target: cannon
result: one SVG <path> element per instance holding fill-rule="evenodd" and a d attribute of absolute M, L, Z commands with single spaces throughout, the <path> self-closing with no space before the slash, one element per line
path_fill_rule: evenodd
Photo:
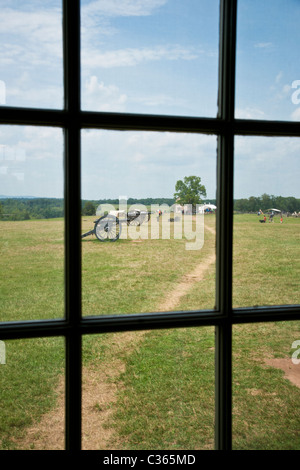
<path fill-rule="evenodd" d="M 99 241 L 111 241 L 113 242 L 118 240 L 121 234 L 122 224 L 132 225 L 139 226 L 143 223 L 150 220 L 151 212 L 136 210 L 127 212 L 125 215 L 125 211 L 111 211 L 107 214 L 101 217 L 94 221 L 94 225 L 93 229 L 81 235 L 81 239 L 91 235 L 95 235 Z"/>

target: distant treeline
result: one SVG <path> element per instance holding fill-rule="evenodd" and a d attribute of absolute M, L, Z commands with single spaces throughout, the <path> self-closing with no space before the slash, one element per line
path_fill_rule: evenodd
<path fill-rule="evenodd" d="M 0 218 L 3 220 L 18 220 L 41 219 L 56 218 L 63 217 L 64 215 L 63 199 L 47 198 L 4 198 L 0 200 Z"/>
<path fill-rule="evenodd" d="M 0 201 L 0 219 L 5 220 L 12 220 L 46 219 L 64 217 L 64 199 L 48 198 L 2 198 Z M 104 200 L 93 201 L 82 200 L 82 215 L 95 215 L 97 209 L 100 204 L 109 204 L 117 208 L 119 205 L 119 199 L 102 199 Z M 150 206 L 153 204 L 166 204 L 170 206 L 175 203 L 173 198 L 148 198 L 140 199 L 128 198 L 127 203 L 128 207 L 134 204 L 142 204 L 146 206 Z"/>
<path fill-rule="evenodd" d="M 287 213 L 300 212 L 300 199 L 293 197 L 272 196 L 272 195 L 263 194 L 262 196 L 258 197 L 253 196 L 246 199 L 239 199 L 234 201 L 234 209 L 236 212 L 247 213 L 254 213 L 261 209 L 262 211 L 266 211 L 268 209 L 273 208 L 281 210 L 283 212 Z"/>
<path fill-rule="evenodd" d="M 46 219 L 64 217 L 64 203 L 63 199 L 49 198 L 4 198 L 0 200 L 0 219 L 5 220 L 18 220 L 41 219 Z M 264 194 L 258 198 L 253 196 L 246 199 L 239 199 L 234 201 L 234 209 L 236 212 L 249 213 L 255 213 L 259 210 L 265 211 L 270 208 L 276 208 L 284 212 L 291 213 L 300 211 L 300 200 L 293 197 L 272 196 Z M 109 204 L 118 209 L 119 203 L 119 199 L 105 199 L 97 201 L 91 200 L 82 200 L 82 215 L 95 215 L 97 209 L 100 204 Z M 171 206 L 176 202 L 171 198 L 144 198 L 140 199 L 130 198 L 127 201 L 128 208 L 135 204 L 141 204 L 148 207 L 156 204 L 160 205 L 164 204 Z M 206 201 L 216 205 L 216 200 L 206 200 Z"/>

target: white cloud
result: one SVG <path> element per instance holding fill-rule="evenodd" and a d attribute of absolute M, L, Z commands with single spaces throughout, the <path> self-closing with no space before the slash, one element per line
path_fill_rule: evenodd
<path fill-rule="evenodd" d="M 1 10 L 0 36 L 1 40 L 0 57 L 1 80 L 5 81 L 6 89 L 6 105 L 11 106 L 42 106 L 51 108 L 56 107 L 61 108 L 63 103 L 63 74 L 62 15 L 60 2 L 31 2 L 8 2 L 6 7 Z"/>
<path fill-rule="evenodd" d="M 176 181 L 192 174 L 199 175 L 207 189 L 208 194 L 213 197 L 215 193 L 216 163 L 216 140 L 215 136 L 199 135 L 176 134 L 165 132 L 122 132 L 91 130 L 83 132 L 82 174 L 84 198 L 88 198 L 87 194 L 92 194 L 95 199 L 103 197 L 117 197 L 121 194 L 126 194 L 130 197 L 152 196 L 159 195 L 169 197 L 173 195 Z M 99 177 L 104 178 L 99 185 Z"/>
<path fill-rule="evenodd" d="M 92 44 L 98 43 L 99 39 L 99 35 L 104 36 L 116 34 L 118 31 L 111 23 L 112 18 L 120 17 L 145 16 L 149 16 L 157 9 L 163 6 L 169 0 L 101 0 L 89 1 L 85 0 L 81 6 L 82 44 L 91 47 Z"/>
<path fill-rule="evenodd" d="M 177 97 L 170 96 L 162 93 L 156 94 L 156 93 L 147 95 L 145 94 L 139 97 L 135 96 L 131 98 L 131 101 L 138 104 L 141 109 L 149 108 L 153 107 L 157 109 L 161 108 L 165 109 L 172 108 L 176 107 L 177 109 L 181 108 L 182 109 L 188 105 L 187 100 L 181 97 L 175 96 Z"/>
<path fill-rule="evenodd" d="M 281 81 L 283 75 L 282 71 L 280 71 L 275 78 L 275 82 L 278 83 Z"/>
<path fill-rule="evenodd" d="M 299 168 L 298 162 L 298 158 L 300 146 L 300 139 L 296 138 L 268 137 L 247 137 L 237 136 L 235 140 L 235 158 L 237 165 L 241 165 L 246 170 L 251 168 L 251 172 L 249 172 L 249 183 L 253 185 L 256 175 L 263 174 L 265 178 L 265 182 L 271 183 L 268 177 L 269 174 L 280 176 L 281 174 L 283 183 L 288 183 L 287 174 L 293 175 L 293 179 Z M 289 189 L 293 190 L 293 185 L 291 184 Z"/>
<path fill-rule="evenodd" d="M 294 121 L 300 121 L 300 107 L 299 107 L 295 109 L 291 115 L 291 119 Z"/>
<path fill-rule="evenodd" d="M 260 43 L 256 43 L 254 46 L 255 48 L 259 48 L 264 49 L 269 48 L 273 45 L 272 42 L 258 42 Z"/>
<path fill-rule="evenodd" d="M 282 72 L 279 72 L 276 76 L 274 82 L 270 87 L 270 90 L 274 99 L 277 103 L 283 100 L 286 102 L 286 101 L 290 101 L 291 92 L 292 88 L 292 84 L 286 83 L 282 85 L 282 80 L 283 76 L 284 76 Z"/>
<path fill-rule="evenodd" d="M 86 79 L 83 95 L 83 107 L 92 111 L 115 111 L 120 112 L 125 110 L 125 106 L 127 99 L 126 94 L 120 92 L 119 87 L 112 85 L 106 85 L 102 82 L 99 82 L 97 77 L 93 75 L 87 81 Z"/>
<path fill-rule="evenodd" d="M 254 196 L 259 196 L 264 193 L 277 195 L 299 197 L 299 161 L 300 139 L 296 138 L 258 137 L 237 136 L 235 140 L 235 198 Z"/>
<path fill-rule="evenodd" d="M 291 85 L 289 84 L 285 84 L 282 88 L 282 92 L 286 95 L 291 92 Z"/>
<path fill-rule="evenodd" d="M 87 2 L 83 2 L 82 11 L 85 16 L 86 15 L 94 16 L 98 14 L 102 16 L 108 16 L 112 17 L 119 16 L 144 16 L 149 15 L 156 9 L 162 6 L 167 3 L 167 0 L 98 0 Z"/>
<path fill-rule="evenodd" d="M 261 110 L 257 108 L 253 108 L 247 107 L 243 109 L 237 108 L 235 111 L 235 117 L 238 119 L 265 119 L 265 113 Z"/>
<path fill-rule="evenodd" d="M 63 135 L 61 130 L 47 127 L 25 126 L 1 126 L 0 131 L 0 159 L 2 168 L 0 172 L 1 177 L 0 182 L 2 194 L 11 195 L 28 195 L 50 197 L 63 197 Z"/>
<path fill-rule="evenodd" d="M 4 81 L 2 80 L 0 80 L 0 105 L 5 105 L 6 101 L 6 86 Z"/>
<path fill-rule="evenodd" d="M 160 46 L 145 48 L 130 48 L 108 51 L 102 53 L 97 50 L 87 49 L 83 50 L 82 59 L 83 66 L 93 68 L 106 68 L 134 66 L 143 62 L 166 60 L 192 60 L 197 58 L 202 51 L 201 50 L 197 51 L 183 47 L 179 45 L 160 45 Z"/>
<path fill-rule="evenodd" d="M 136 89 L 135 93 L 131 93 L 130 96 L 114 84 L 107 82 L 107 80 L 111 81 L 112 77 L 106 78 L 106 82 L 100 81 L 97 77 L 101 76 L 101 68 L 106 70 L 123 67 L 132 67 L 153 62 L 165 62 L 181 60 L 190 61 L 196 59 L 199 55 L 205 53 L 200 49 L 197 51 L 191 48 L 186 48 L 179 45 L 159 45 L 154 47 L 132 48 L 128 48 L 101 52 L 92 48 L 84 48 L 82 56 L 83 75 L 86 77 L 83 92 L 82 102 L 85 109 L 107 111 L 126 111 L 125 106 L 130 102 L 132 106 L 155 107 L 164 106 L 164 108 L 176 105 L 179 107 L 187 104 L 182 96 L 172 96 L 172 98 L 163 92 L 159 93 L 148 90 L 141 94 Z M 117 74 L 113 79 L 118 80 Z M 125 86 L 125 81 L 122 86 Z"/>
<path fill-rule="evenodd" d="M 1 49 L 0 59 L 6 61 L 10 58 L 32 65 L 41 64 L 48 64 L 53 60 L 57 60 L 57 58 L 62 58 L 62 15 L 60 10 L 55 8 L 46 8 L 35 11 L 27 11 L 20 9 L 4 8 L 1 13 L 3 19 L 0 26 L 0 34 L 5 35 L 6 39 L 5 47 Z"/>

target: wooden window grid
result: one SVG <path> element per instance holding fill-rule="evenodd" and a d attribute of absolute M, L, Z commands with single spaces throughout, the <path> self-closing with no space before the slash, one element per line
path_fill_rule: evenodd
<path fill-rule="evenodd" d="M 65 318 L 52 320 L 5 322 L 0 323 L 0 336 L 1 340 L 26 338 L 59 336 L 65 338 L 66 357 L 65 370 L 66 379 L 65 396 L 65 450 L 80 450 L 82 429 L 81 412 L 81 340 L 83 335 L 128 331 L 188 327 L 215 326 L 215 450 L 232 450 L 232 328 L 234 324 L 296 320 L 300 319 L 300 305 L 239 308 L 232 308 L 233 196 L 234 166 L 234 137 L 238 135 L 300 137 L 300 122 L 234 119 L 237 0 L 220 0 L 219 47 L 219 74 L 218 113 L 216 118 L 206 118 L 81 111 L 80 103 L 80 0 L 63 0 L 64 93 L 64 108 L 60 110 L 34 109 L 4 106 L 0 108 L 0 124 L 59 127 L 64 130 L 65 277 Z M 218 140 L 217 159 L 217 208 L 216 263 L 216 309 L 187 312 L 178 312 L 82 317 L 81 306 L 81 162 L 80 148 L 81 130 L 86 128 L 115 130 L 162 131 L 207 134 L 216 135 Z"/>

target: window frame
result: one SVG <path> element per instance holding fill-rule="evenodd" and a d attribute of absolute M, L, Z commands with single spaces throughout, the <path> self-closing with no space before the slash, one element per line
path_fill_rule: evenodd
<path fill-rule="evenodd" d="M 220 0 L 219 71 L 219 92 L 218 114 L 216 118 L 205 118 L 80 111 L 80 0 L 63 0 L 64 96 L 64 110 L 55 110 L 9 107 L 0 107 L 0 124 L 58 127 L 64 129 L 65 200 L 65 318 L 53 320 L 6 322 L 0 323 L 1 340 L 57 336 L 65 337 L 65 446 L 66 450 L 80 450 L 82 429 L 81 410 L 81 362 L 81 340 L 83 335 L 142 330 L 189 327 L 214 326 L 216 331 L 215 342 L 215 450 L 232 450 L 232 329 L 234 324 L 296 320 L 300 319 L 300 305 L 239 308 L 232 308 L 233 189 L 234 175 L 234 139 L 236 135 L 283 136 L 300 137 L 300 122 L 243 120 L 234 118 L 237 0 Z M 119 130 L 162 131 L 207 134 L 216 135 L 218 139 L 217 160 L 217 198 L 216 279 L 216 309 L 187 312 L 173 312 L 90 317 L 82 317 L 81 306 L 81 191 L 80 137 L 81 130 L 86 128 Z"/>

